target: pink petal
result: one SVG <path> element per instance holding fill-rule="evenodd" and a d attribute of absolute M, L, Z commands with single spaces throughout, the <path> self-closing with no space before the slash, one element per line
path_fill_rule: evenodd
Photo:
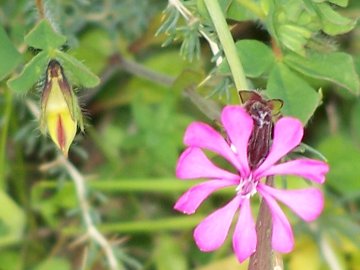
<path fill-rule="evenodd" d="M 204 219 L 195 229 L 194 234 L 194 238 L 197 245 L 201 251 L 208 252 L 213 251 L 220 247 L 224 242 L 227 235 L 233 219 L 234 215 L 236 211 L 239 207 L 241 199 L 240 196 L 236 196 L 233 200 L 223 207 L 217 210 Z"/>
<path fill-rule="evenodd" d="M 303 136 L 303 128 L 301 122 L 297 119 L 289 117 L 283 117 L 275 124 L 274 133 L 274 137 L 271 148 L 269 154 L 263 163 L 259 167 L 256 171 L 256 175 L 260 174 L 274 164 L 281 158 L 287 154 L 293 149 L 300 144 L 301 140 Z"/>
<path fill-rule="evenodd" d="M 271 175 L 294 175 L 299 176 L 318 183 L 324 183 L 325 179 L 325 175 L 329 170 L 329 166 L 324 162 L 318 160 L 310 159 L 299 159 L 295 160 L 275 165 L 264 171 L 259 175 L 256 176 L 259 178 Z"/>
<path fill-rule="evenodd" d="M 315 188 L 302 189 L 296 190 L 283 190 L 277 189 L 267 186 L 263 184 L 259 184 L 257 188 L 262 190 L 262 194 L 266 193 L 280 201 L 285 204 L 302 219 L 309 222 L 315 220 L 319 216 L 323 209 L 324 204 L 324 200 L 323 195 L 321 191 Z"/>
<path fill-rule="evenodd" d="M 216 166 L 208 159 L 201 149 L 193 147 L 189 147 L 183 152 L 179 158 L 177 165 L 176 172 L 176 177 L 184 179 L 205 178 L 226 179 L 231 180 L 235 180 L 240 179 L 238 175 L 231 173 Z"/>
<path fill-rule="evenodd" d="M 277 251 L 282 253 L 286 253 L 290 252 L 293 248 L 294 243 L 294 239 L 291 227 L 285 215 L 279 206 L 273 198 L 261 189 L 257 189 L 261 194 L 265 200 L 270 209 L 272 216 L 273 227 L 272 228 L 272 245 L 273 249 Z"/>
<path fill-rule="evenodd" d="M 247 175 L 249 171 L 249 167 L 247 157 L 247 149 L 248 143 L 251 133 L 253 129 L 253 121 L 251 117 L 242 107 L 238 106 L 227 106 L 223 109 L 221 117 L 221 121 L 232 143 L 236 149 L 236 153 L 242 167 L 242 170 L 240 170 L 241 175 Z"/>
<path fill-rule="evenodd" d="M 243 199 L 242 204 L 237 224 L 236 225 L 233 237 L 233 247 L 236 255 L 241 264 L 242 262 L 252 255 L 256 250 L 257 242 L 257 238 L 254 219 L 253 219 L 250 206 L 250 199 Z"/>
<path fill-rule="evenodd" d="M 221 135 L 221 134 L 208 125 L 203 123 L 197 122 L 193 122 L 195 123 L 190 124 L 187 129 L 184 136 L 184 142 L 187 146 L 207 149 L 221 155 L 230 162 L 240 171 L 242 168 L 235 154 L 231 149 L 229 145 Z"/>
<path fill-rule="evenodd" d="M 222 188 L 237 184 L 237 181 L 225 180 L 214 180 L 201 183 L 191 188 L 180 197 L 173 208 L 177 210 L 186 214 L 193 214 L 202 202 L 212 193 L 221 188 Z"/>

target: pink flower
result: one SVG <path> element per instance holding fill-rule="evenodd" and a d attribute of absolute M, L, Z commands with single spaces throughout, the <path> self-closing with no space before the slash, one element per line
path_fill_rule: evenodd
<path fill-rule="evenodd" d="M 272 216 L 273 229 L 272 236 L 272 248 L 278 252 L 287 253 L 293 249 L 294 241 L 292 229 L 286 217 L 276 201 L 276 199 L 286 205 L 302 219 L 309 222 L 317 218 L 323 209 L 323 195 L 317 188 L 310 188 L 295 190 L 288 190 L 276 189 L 263 183 L 266 176 L 277 175 L 294 175 L 302 177 L 317 183 L 323 183 L 329 169 L 327 164 L 317 160 L 302 158 L 278 164 L 279 160 L 300 144 L 303 134 L 303 127 L 299 120 L 289 117 L 283 117 L 275 125 L 272 145 L 268 155 L 262 164 L 253 170 L 249 168 L 247 156 L 247 149 L 249 138 L 253 129 L 253 121 L 250 115 L 241 106 L 227 106 L 222 110 L 221 121 L 231 143 L 230 145 L 220 134 L 207 124 L 197 122 L 190 124 L 185 133 L 184 142 L 188 147 L 179 158 L 176 171 L 177 177 L 184 179 L 205 178 L 209 180 L 194 186 L 182 195 L 173 208 L 186 214 L 193 214 L 199 206 L 211 193 L 222 188 L 231 186 L 235 186 L 235 197 L 228 203 L 205 218 L 194 230 L 194 239 L 200 250 L 207 252 L 215 250 L 221 246 L 225 240 L 235 214 L 239 210 L 239 214 L 233 236 L 233 249 L 238 259 L 241 263 L 255 252 L 257 243 L 255 225 L 250 206 L 250 198 L 258 192 L 269 206 Z M 222 156 L 233 165 L 238 173 L 233 173 L 220 168 L 213 164 L 201 149 L 209 150 Z"/>

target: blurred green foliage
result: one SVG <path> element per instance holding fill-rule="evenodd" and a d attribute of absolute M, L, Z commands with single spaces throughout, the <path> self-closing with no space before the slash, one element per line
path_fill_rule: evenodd
<path fill-rule="evenodd" d="M 173 1 L 157 0 L 118 1 L 114 0 L 61 0 L 54 1 L 0 0 L 0 270 L 33 269 L 107 269 L 106 259 L 97 245 L 82 238 L 85 231 L 74 187 L 66 170 L 56 164 L 57 151 L 50 139 L 41 136 L 29 103 L 39 101 L 45 68 L 50 58 L 58 59 L 76 90 L 85 115 L 85 133 L 78 135 L 70 151 L 70 159 L 86 178 L 92 218 L 113 244 L 116 257 L 128 269 L 165 269 L 180 270 L 247 269 L 246 264 L 239 265 L 232 255 L 229 241 L 219 250 L 210 254 L 201 253 L 192 241 L 192 228 L 207 214 L 224 203 L 233 194 L 231 190 L 217 193 L 201 207 L 199 213 L 190 217 L 179 216 L 172 209 L 176 197 L 194 183 L 176 180 L 174 174 L 177 157 L 183 148 L 182 137 L 186 126 L 193 120 L 215 124 L 221 106 L 228 103 L 239 103 L 232 76 L 207 9 L 202 0 Z M 315 222 L 307 225 L 293 217 L 297 242 L 295 250 L 284 258 L 285 269 L 335 269 L 334 262 L 342 269 L 359 269 L 360 247 L 360 106 L 360 27 L 356 19 L 360 16 L 360 2 L 343 0 L 219 0 L 224 15 L 227 19 L 249 84 L 254 89 L 265 89 L 264 94 L 270 98 L 284 99 L 283 114 L 299 117 L 307 127 L 305 142 L 320 151 L 328 160 L 331 167 L 324 189 L 327 202 L 324 214 Z M 213 54 L 204 35 L 219 48 L 219 53 Z M 297 179 L 289 179 L 288 187 L 307 185 Z M 39 7 L 36 3 L 43 3 L 45 18 L 39 18 Z M 216 66 L 218 58 L 223 62 Z"/>

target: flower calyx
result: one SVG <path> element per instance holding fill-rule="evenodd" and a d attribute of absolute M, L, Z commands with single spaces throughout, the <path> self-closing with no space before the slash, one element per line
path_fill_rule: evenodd
<path fill-rule="evenodd" d="M 41 116 L 40 123 L 41 131 L 44 133 L 48 132 L 51 138 L 66 157 L 67 155 L 71 144 L 76 134 L 78 124 L 83 132 L 84 129 L 81 111 L 76 96 L 73 91 L 71 86 L 66 78 L 61 64 L 55 60 L 51 60 L 48 65 L 45 75 L 46 77 L 41 99 Z"/>

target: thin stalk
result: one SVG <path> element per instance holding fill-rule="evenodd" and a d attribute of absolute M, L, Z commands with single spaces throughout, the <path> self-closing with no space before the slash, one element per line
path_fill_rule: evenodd
<path fill-rule="evenodd" d="M 99 245 L 105 254 L 111 270 L 119 270 L 120 268 L 117 260 L 112 248 L 110 244 L 104 236 L 99 231 L 96 227 L 91 217 L 90 212 L 90 207 L 87 200 L 86 195 L 86 191 L 85 180 L 80 172 L 75 168 L 73 164 L 68 161 L 65 156 L 61 156 L 60 159 L 63 165 L 71 176 L 76 187 L 77 196 L 81 210 L 84 222 L 85 222 L 87 233 L 90 238 Z"/>
<path fill-rule="evenodd" d="M 73 181 L 76 191 L 77 198 L 79 202 L 80 207 L 82 216 L 85 224 L 87 236 L 97 244 L 101 247 L 106 257 L 107 261 L 109 265 L 109 269 L 114 270 L 118 270 L 123 269 L 122 265 L 119 265 L 110 243 L 108 241 L 100 232 L 95 225 L 92 219 L 90 212 L 90 206 L 87 200 L 86 187 L 85 179 L 81 173 L 77 169 L 64 155 L 60 155 L 58 160 L 51 163 L 56 165 L 63 166 L 69 174 Z M 38 119 L 40 118 L 40 110 L 33 101 L 27 100 L 27 106 L 34 116 Z"/>
<path fill-rule="evenodd" d="M 5 184 L 5 166 L 6 146 L 10 121 L 12 110 L 12 94 L 10 90 L 9 89 L 5 89 L 5 104 L 3 120 L 3 125 L 1 129 L 0 140 L 0 188 L 4 190 Z"/>
<path fill-rule="evenodd" d="M 232 37 L 227 23 L 224 17 L 220 6 L 217 0 L 203 0 L 206 6 L 216 30 L 218 36 L 221 43 L 232 74 L 237 91 L 238 90 L 244 90 L 248 89 L 247 83 L 244 71 L 239 57 L 237 53 L 234 41 Z"/>

